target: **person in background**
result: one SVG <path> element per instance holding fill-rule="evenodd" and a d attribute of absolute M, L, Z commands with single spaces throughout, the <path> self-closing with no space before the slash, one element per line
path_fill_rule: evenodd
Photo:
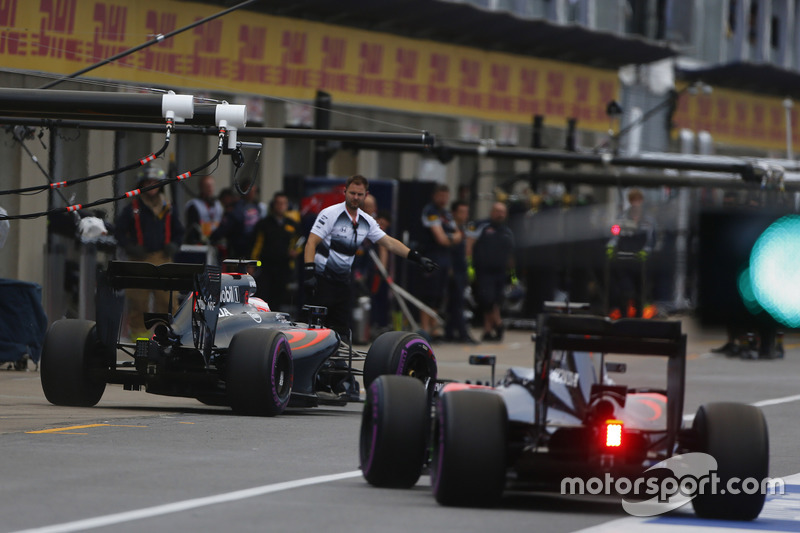
<path fill-rule="evenodd" d="M 439 184 L 434 189 L 431 202 L 422 208 L 421 219 L 423 230 L 420 241 L 420 250 L 434 262 L 439 265 L 440 269 L 429 271 L 423 274 L 420 293 L 420 299 L 427 305 L 435 310 L 439 310 L 445 298 L 445 290 L 451 265 L 451 248 L 458 245 L 464 240 L 464 234 L 458 229 L 448 208 L 450 193 L 447 185 Z M 420 328 L 432 339 L 437 337 L 436 330 L 437 324 L 435 318 L 424 312 L 420 312 Z"/>
<path fill-rule="evenodd" d="M 368 266 L 365 270 L 364 281 L 371 299 L 370 318 L 374 337 L 380 332 L 389 330 L 390 318 L 390 302 L 389 295 L 390 289 L 388 283 L 382 276 L 372 258 L 367 256 Z M 374 217 L 381 229 L 388 234 L 391 226 L 391 213 L 387 210 L 379 210 Z M 388 249 L 379 245 L 376 251 L 380 262 L 387 272 L 391 272 L 391 257 Z M 367 245 L 369 241 L 365 241 L 364 245 Z"/>
<path fill-rule="evenodd" d="M 162 184 L 166 179 L 166 173 L 160 168 L 152 164 L 137 173 L 137 187 L 141 189 L 154 187 L 144 191 L 123 208 L 116 221 L 115 228 L 115 236 L 118 246 L 128 260 L 149 262 L 155 265 L 171 262 L 184 238 L 184 227 L 164 193 Z M 127 289 L 126 294 L 128 301 L 127 328 L 133 340 L 148 334 L 143 322 L 144 313 L 150 311 L 149 306 L 151 293 L 154 301 L 154 312 L 167 313 L 170 306 L 169 291 L 151 291 L 140 289 Z M 174 298 L 171 310 L 176 311 Z"/>
<path fill-rule="evenodd" d="M 467 239 L 462 239 L 460 243 L 451 247 L 451 259 L 452 269 L 448 281 L 447 295 L 448 293 L 447 314 L 445 329 L 445 340 L 455 342 L 471 344 L 477 344 L 468 331 L 467 322 L 464 316 L 465 301 L 464 294 L 468 284 Z M 469 207 L 466 202 L 459 200 L 452 203 L 451 208 L 453 219 L 459 232 L 465 234 L 469 217 Z"/>
<path fill-rule="evenodd" d="M 222 206 L 223 212 L 220 224 L 212 233 L 209 237 L 209 243 L 216 248 L 218 258 L 220 262 L 230 257 L 230 252 L 231 246 L 228 242 L 228 233 L 232 232 L 232 228 L 237 226 L 235 209 L 238 199 L 238 194 L 230 187 L 223 188 L 218 197 Z"/>
<path fill-rule="evenodd" d="M 640 189 L 632 188 L 627 195 L 629 206 L 615 224 L 616 232 L 608 242 L 606 250 L 607 260 L 613 263 L 609 265 L 612 275 L 613 285 L 607 289 L 609 294 L 610 317 L 619 319 L 623 314 L 629 317 L 642 316 L 651 318 L 654 311 L 643 304 L 647 295 L 643 294 L 645 290 L 645 275 L 643 267 L 653 251 L 655 244 L 656 225 L 654 220 L 643 211 L 644 195 Z"/>
<path fill-rule="evenodd" d="M 476 224 L 474 231 L 475 240 L 471 247 L 472 258 L 475 271 L 475 281 L 477 301 L 482 310 L 484 331 L 482 341 L 498 341 L 502 340 L 504 330 L 500 308 L 503 302 L 505 285 L 514 266 L 513 260 L 514 240 L 513 235 L 506 222 L 508 214 L 506 204 L 496 201 L 492 206 L 489 219 Z"/>
<path fill-rule="evenodd" d="M 388 282 L 381 275 L 376 266 L 371 282 L 372 298 L 372 324 L 376 331 L 388 330 L 390 323 L 390 290 Z M 383 231 L 388 233 L 391 226 L 391 213 L 387 210 L 379 210 L 376 217 L 378 224 Z M 388 272 L 391 272 L 391 258 L 388 250 L 384 247 L 379 247 L 378 254 L 381 263 Z"/>
<path fill-rule="evenodd" d="M 362 210 L 377 220 L 378 210 L 377 202 L 375 198 L 372 194 L 367 193 L 364 199 Z"/>
<path fill-rule="evenodd" d="M 257 285 L 257 295 L 265 300 L 273 311 L 282 311 L 287 303 L 287 288 L 292 278 L 292 268 L 294 260 L 299 252 L 296 247 L 298 236 L 298 226 L 296 222 L 288 217 L 289 199 L 285 192 L 279 191 L 273 195 L 267 216 L 260 220 L 257 224 L 254 231 L 254 242 L 251 257 L 261 261 L 260 270 L 256 277 Z"/>
<path fill-rule="evenodd" d="M 355 175 L 347 179 L 345 187 L 345 201 L 321 210 L 310 231 L 304 252 L 304 284 L 308 293 L 307 300 L 311 305 L 328 307 L 327 324 L 343 338 L 349 338 L 352 304 L 352 268 L 355 255 L 362 242 L 366 239 L 388 249 L 392 253 L 417 263 L 427 271 L 432 271 L 439 266 L 416 250 L 411 250 L 401 242 L 385 233 L 374 219 L 362 210 L 361 206 L 368 190 L 368 181 L 364 176 Z"/>
<path fill-rule="evenodd" d="M 208 243 L 210 236 L 221 222 L 224 211 L 222 203 L 216 198 L 215 187 L 215 181 L 213 175 L 206 175 L 201 178 L 199 185 L 199 197 L 190 200 L 186 203 L 185 210 L 186 229 L 185 244 L 196 245 L 203 245 Z"/>
<path fill-rule="evenodd" d="M 375 271 L 375 266 L 369 254 L 369 250 L 373 248 L 373 243 L 366 239 L 359 247 L 354 258 L 352 270 L 354 279 L 358 285 L 359 291 L 365 295 L 370 294 L 369 281 Z M 377 220 L 377 202 L 375 198 L 372 194 L 368 193 L 365 196 L 361 206 L 362 211 Z M 377 251 L 382 258 L 388 256 L 388 252 L 382 246 Z"/>
<path fill-rule="evenodd" d="M 258 201 L 258 187 L 256 183 L 252 183 L 243 196 L 236 196 L 231 189 L 232 197 L 220 195 L 220 200 L 223 204 L 224 213 L 220 225 L 212 234 L 210 238 L 212 243 L 218 243 L 224 239 L 226 244 L 226 257 L 233 259 L 251 259 L 250 255 L 252 251 L 255 226 L 262 217 L 266 216 L 266 206 Z"/>
<path fill-rule="evenodd" d="M 267 215 L 267 207 L 265 203 L 260 201 L 260 189 L 258 184 L 253 182 L 242 196 L 244 217 L 244 224 L 243 228 L 250 244 L 252 245 L 253 233 L 258 222 Z"/>

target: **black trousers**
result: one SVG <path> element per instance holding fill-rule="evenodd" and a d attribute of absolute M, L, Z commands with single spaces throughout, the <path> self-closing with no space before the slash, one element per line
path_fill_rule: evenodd
<path fill-rule="evenodd" d="M 351 283 L 332 280 L 321 276 L 317 276 L 317 287 L 311 299 L 311 305 L 327 307 L 326 326 L 338 333 L 342 339 L 349 339 L 353 304 L 353 292 Z"/>
<path fill-rule="evenodd" d="M 449 277 L 447 315 L 445 327 L 445 337 L 457 340 L 465 340 L 469 335 L 467 325 L 464 316 L 464 309 L 465 305 L 464 292 L 468 284 L 467 273 L 455 273 Z"/>

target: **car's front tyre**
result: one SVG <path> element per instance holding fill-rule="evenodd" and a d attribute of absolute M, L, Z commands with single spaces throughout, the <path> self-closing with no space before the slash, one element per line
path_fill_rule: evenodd
<path fill-rule="evenodd" d="M 410 488 L 416 484 L 424 467 L 428 428 L 430 424 L 429 405 L 425 389 L 420 381 L 404 376 L 385 375 L 374 380 L 367 389 L 367 396 L 363 412 L 360 433 L 360 466 L 365 479 L 373 486 L 396 488 Z"/>
<path fill-rule="evenodd" d="M 383 334 L 378 337 L 368 350 L 364 364 L 363 379 L 365 388 L 369 387 L 371 383 L 381 375 L 405 375 L 413 377 L 422 382 L 427 388 L 430 400 L 434 389 L 438 370 L 436 359 L 430 345 L 421 335 L 402 331 L 391 331 Z"/>

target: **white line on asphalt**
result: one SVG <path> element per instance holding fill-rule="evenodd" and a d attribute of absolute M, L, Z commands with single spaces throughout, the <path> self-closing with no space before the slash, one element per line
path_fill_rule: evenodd
<path fill-rule="evenodd" d="M 790 396 L 776 398 L 763 400 L 752 403 L 753 406 L 760 407 L 775 405 L 797 401 L 800 401 L 800 395 L 794 395 Z M 693 420 L 696 414 L 687 414 L 683 416 L 683 420 L 688 422 Z"/>
<path fill-rule="evenodd" d="M 751 405 L 758 407 L 769 406 L 778 404 L 791 402 L 800 400 L 800 395 L 793 395 L 780 398 L 769 399 L 756 402 Z"/>
<path fill-rule="evenodd" d="M 277 492 L 356 477 L 361 475 L 361 470 L 309 478 L 273 484 L 210 496 L 182 501 L 141 509 L 48 526 L 18 531 L 13 533 L 64 533 L 80 531 L 148 518 L 228 502 L 246 499 Z"/>

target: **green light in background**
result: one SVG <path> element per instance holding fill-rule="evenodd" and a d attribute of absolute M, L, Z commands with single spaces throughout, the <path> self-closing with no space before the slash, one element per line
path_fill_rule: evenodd
<path fill-rule="evenodd" d="M 752 314 L 757 314 L 764 310 L 756 299 L 756 298 L 752 288 L 750 268 L 745 268 L 739 275 L 737 281 L 737 285 L 740 295 L 747 310 Z"/>
<path fill-rule="evenodd" d="M 790 215 L 781 218 L 766 229 L 755 243 L 750 256 L 750 284 L 754 300 L 775 319 L 783 324 L 793 328 L 800 326 L 800 215 Z M 746 288 L 740 278 L 739 290 L 747 306 Z"/>

